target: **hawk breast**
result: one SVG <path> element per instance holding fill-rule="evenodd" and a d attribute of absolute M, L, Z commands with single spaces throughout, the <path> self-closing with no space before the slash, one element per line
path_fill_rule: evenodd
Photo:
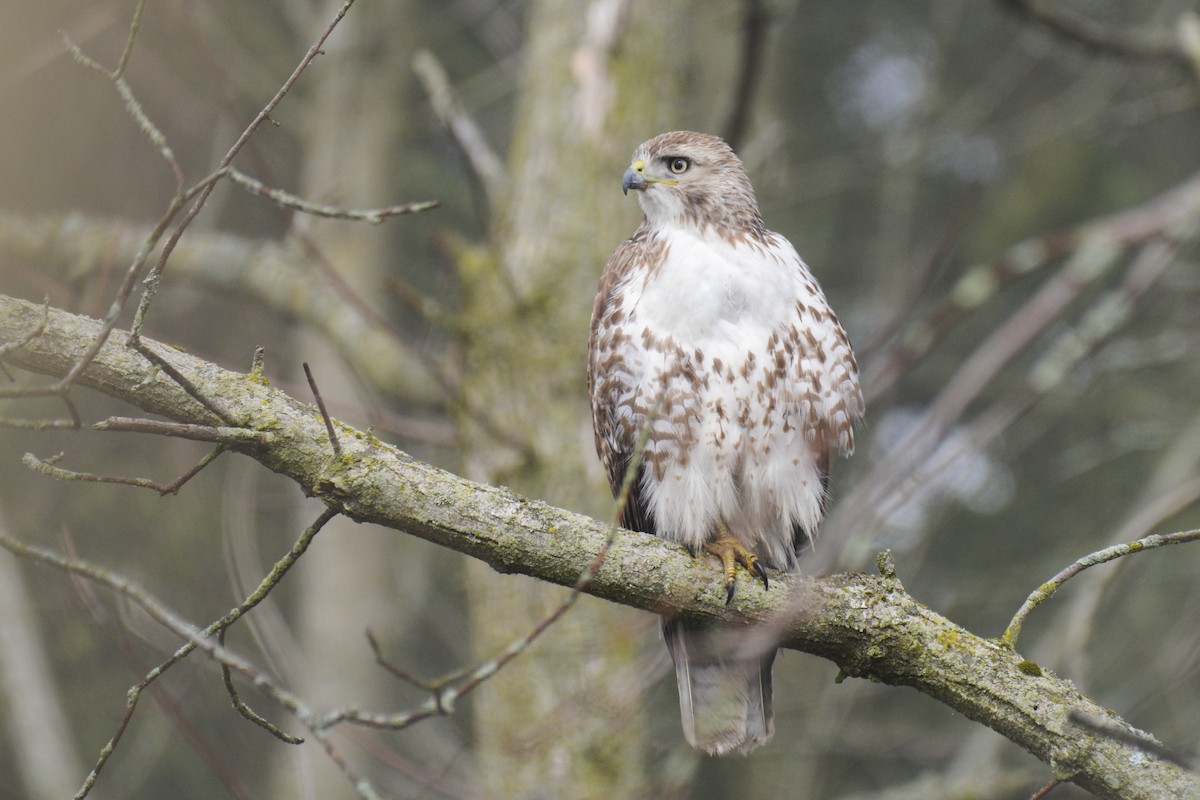
<path fill-rule="evenodd" d="M 695 548 L 711 537 L 719 521 L 773 567 L 784 568 L 794 565 L 796 530 L 813 534 L 820 519 L 829 446 L 843 443 L 828 430 L 830 414 L 849 380 L 857 391 L 853 363 L 841 329 L 806 268 L 786 240 L 772 234 L 762 240 L 734 242 L 685 230 L 637 241 L 633 264 L 599 300 L 592 368 L 598 431 L 612 453 L 630 453 L 638 431 L 660 402 L 645 455 L 639 494 L 658 534 Z"/>

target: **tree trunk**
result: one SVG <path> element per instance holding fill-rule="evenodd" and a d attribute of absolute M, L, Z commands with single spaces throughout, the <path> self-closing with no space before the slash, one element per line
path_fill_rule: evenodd
<path fill-rule="evenodd" d="M 540 0 L 527 10 L 528 25 L 509 165 L 510 186 L 494 207 L 492 263 L 466 276 L 464 318 L 470 325 L 464 388 L 512 437 L 531 446 L 522 454 L 488 437 L 474 421 L 465 418 L 462 430 L 469 475 L 506 484 L 552 503 L 611 517 L 607 494 L 594 453 L 586 395 L 585 359 L 588 324 L 598 276 L 608 255 L 636 226 L 636 205 L 621 197 L 618 183 L 634 146 L 675 122 L 682 48 L 669 46 L 679 30 L 661 21 L 679 19 L 680 4 L 666 0 L 641 3 Z M 475 697 L 476 741 L 484 780 L 492 796 L 646 797 L 644 686 L 639 684 L 638 656 L 650 628 L 637 613 L 590 601 L 582 603 Z M 563 591 L 522 577 L 501 576 L 475 562 L 468 569 L 473 639 L 479 658 L 493 656 L 546 615 L 563 598 Z"/>

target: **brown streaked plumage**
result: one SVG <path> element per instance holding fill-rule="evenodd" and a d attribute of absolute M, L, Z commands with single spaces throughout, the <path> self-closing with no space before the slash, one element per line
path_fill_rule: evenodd
<path fill-rule="evenodd" d="M 853 450 L 853 427 L 864 411 L 855 360 L 846 336 L 815 280 L 787 240 L 764 227 L 752 187 L 738 158 L 719 137 L 673 131 L 641 144 L 624 176 L 623 189 L 635 191 L 645 217 L 635 233 L 618 247 L 604 269 L 594 307 L 589 345 L 589 384 L 597 449 L 615 493 L 621 484 L 639 432 L 658 403 L 642 465 L 623 513 L 624 526 L 719 555 L 725 567 L 727 594 L 732 598 L 735 563 L 757 570 L 767 584 L 766 567 L 791 571 L 820 524 L 831 452 Z M 773 735 L 771 672 L 774 651 L 744 653 L 726 630 L 666 619 L 663 630 L 676 665 L 684 730 L 690 744 L 711 753 L 750 752 Z"/>

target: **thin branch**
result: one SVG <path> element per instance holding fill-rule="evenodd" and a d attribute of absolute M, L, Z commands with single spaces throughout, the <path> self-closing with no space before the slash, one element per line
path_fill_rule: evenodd
<path fill-rule="evenodd" d="M 298 745 L 304 743 L 305 739 L 287 733 L 255 711 L 241 699 L 233 680 L 231 671 L 226 664 L 221 665 L 223 683 L 235 710 L 244 718 L 265 730 L 273 736 L 286 744 Z M 223 647 L 227 629 L 223 629 L 218 632 L 218 641 Z"/>
<path fill-rule="evenodd" d="M 174 196 L 166 211 L 151 231 L 147 233 L 133 258 L 118 292 L 95 333 L 95 337 L 70 368 L 64 371 L 59 381 L 53 385 L 10 390 L 0 390 L 0 399 L 17 397 L 56 396 L 63 402 L 71 416 L 70 421 L 54 420 L 46 422 L 14 421 L 7 423 L 10 427 L 59 427 L 80 428 L 82 420 L 70 395 L 71 389 L 92 363 L 96 356 L 107 343 L 144 264 L 174 216 L 182 208 L 191 192 Z"/>
<path fill-rule="evenodd" d="M 456 679 L 461 676 L 462 671 L 456 671 L 449 676 L 432 680 L 425 680 L 403 669 L 386 658 L 378 641 L 372 631 L 369 629 L 364 632 L 377 664 L 398 679 L 423 690 L 435 693 L 448 682 Z"/>
<path fill-rule="evenodd" d="M 225 446 L 218 446 L 204 457 L 193 467 L 171 483 L 165 484 L 141 478 L 128 478 L 116 476 L 106 476 L 68 470 L 54 466 L 57 461 L 62 458 L 63 453 L 46 460 L 39 459 L 31 453 L 26 453 L 21 460 L 26 466 L 38 472 L 57 479 L 118 484 L 150 489 L 162 495 L 177 494 L 181 487 L 210 463 L 225 450 Z"/>
<path fill-rule="evenodd" d="M 316 203 L 280 189 L 272 188 L 232 167 L 228 167 L 225 173 L 231 180 L 251 193 L 265 198 L 282 207 L 291 209 L 299 212 L 322 217 L 379 224 L 391 217 L 416 213 L 439 207 L 440 201 L 419 201 L 393 206 L 371 209 L 348 209 Z"/>
<path fill-rule="evenodd" d="M 1052 780 L 1037 790 L 1030 796 L 1030 800 L 1044 800 L 1050 793 L 1053 789 L 1060 785 L 1061 781 L 1057 778 Z"/>
<path fill-rule="evenodd" d="M 217 170 L 218 174 L 227 168 L 249 139 L 267 119 L 312 62 L 321 52 L 325 41 L 352 6 L 354 0 L 346 0 L 291 74 L 268 103 L 259 112 L 238 138 L 218 164 Z M 156 263 L 145 280 L 145 287 L 131 326 L 131 338 L 135 343 L 139 339 L 146 315 L 155 295 L 168 259 L 175 248 L 180 238 L 205 205 L 216 184 L 215 179 L 205 183 L 194 203 L 168 238 Z"/>
<path fill-rule="evenodd" d="M 127 111 L 149 142 L 155 147 L 171 169 L 176 181 L 176 195 L 183 193 L 185 181 L 181 167 L 163 133 L 151 120 L 134 94 L 131 88 L 122 76 L 126 60 L 131 51 L 137 28 L 140 24 L 142 9 L 140 5 L 135 13 L 134 24 L 131 28 L 121 63 L 116 70 L 109 71 L 84 53 L 80 47 L 63 32 L 62 36 L 68 50 L 77 62 L 104 75 L 111 81 L 123 100 Z"/>
<path fill-rule="evenodd" d="M 313 395 L 325 425 L 329 440 L 335 455 L 340 458 L 342 453 L 336 432 L 308 363 L 304 361 L 303 368 L 310 389 Z"/>
<path fill-rule="evenodd" d="M 132 54 L 136 40 L 141 24 L 144 11 L 148 0 L 139 0 L 130 24 L 126 42 L 117 66 L 110 75 L 115 80 L 121 78 Z"/>
<path fill-rule="evenodd" d="M 218 405 L 215 400 L 203 394 L 164 357 L 146 345 L 136 336 L 131 336 L 129 342 L 132 347 L 164 372 L 182 388 L 195 400 L 206 408 L 227 425 L 232 426 L 236 425 L 234 418 Z"/>
<path fill-rule="evenodd" d="M 1064 583 L 1088 568 L 1125 556 L 1168 545 L 1185 543 L 1200 539 L 1200 528 L 1168 534 L 1152 534 L 1131 542 L 1108 547 L 1079 558 L 1040 586 L 1026 599 L 1009 624 L 1001 638 L 1004 644 L 1014 649 L 1024 621 L 1035 608 L 1054 594 Z"/>
<path fill-rule="evenodd" d="M 29 430 L 68 429 L 78 429 L 81 425 L 81 420 L 75 419 L 66 419 L 60 418 L 50 419 L 0 418 L 0 427 Z"/>
<path fill-rule="evenodd" d="M 237 427 L 177 423 L 150 419 L 118 417 L 111 417 L 92 425 L 93 430 L 115 432 L 134 432 L 229 445 L 243 445 L 268 444 L 274 439 L 273 434 L 268 431 L 260 431 Z"/>

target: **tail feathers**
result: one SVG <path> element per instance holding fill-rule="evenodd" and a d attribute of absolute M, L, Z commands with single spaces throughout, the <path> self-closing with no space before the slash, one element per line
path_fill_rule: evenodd
<path fill-rule="evenodd" d="M 733 752 L 746 754 L 770 740 L 773 734 L 772 682 L 771 669 L 776 650 L 746 656 L 738 647 L 740 638 L 727 628 L 689 625 L 676 620 L 665 620 L 663 626 L 664 635 L 675 664 L 684 734 L 689 744 L 712 755 L 723 755 Z"/>

